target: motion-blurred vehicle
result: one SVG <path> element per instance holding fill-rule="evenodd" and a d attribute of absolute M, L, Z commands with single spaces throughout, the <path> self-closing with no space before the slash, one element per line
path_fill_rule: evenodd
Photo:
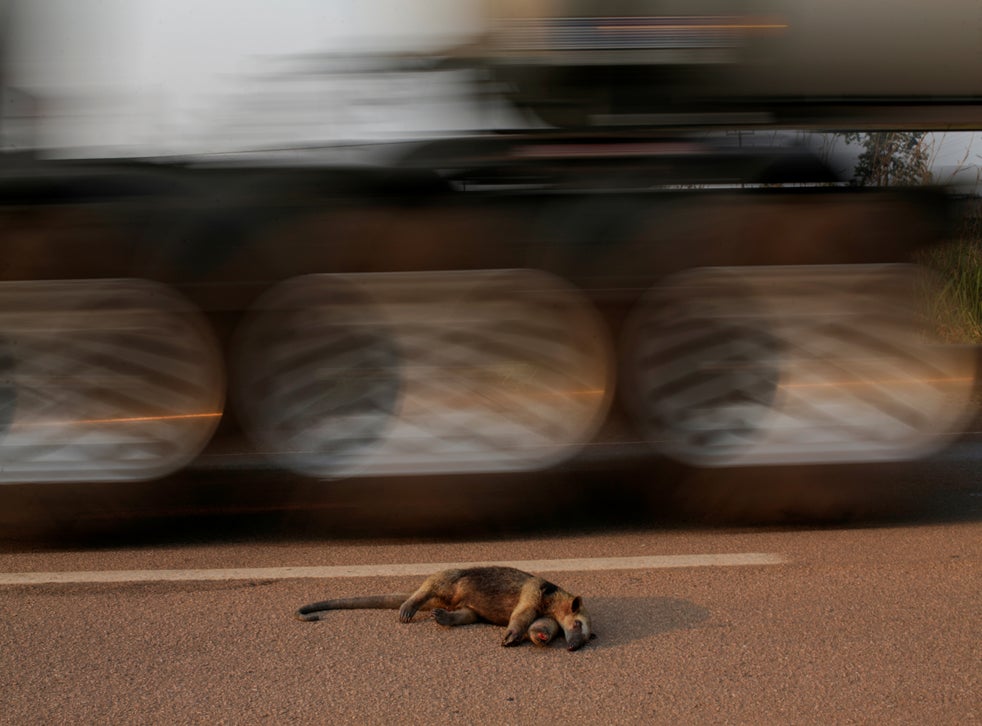
<path fill-rule="evenodd" d="M 976 353 L 931 341 L 921 313 L 931 283 L 909 263 L 914 253 L 948 238 L 953 202 L 942 188 L 853 188 L 809 149 L 756 143 L 773 129 L 978 129 L 982 118 L 982 50 L 977 3 L 955 0 L 898 8 L 885 1 L 861 8 L 842 2 L 504 0 L 488 3 L 487 31 L 468 43 L 432 53 L 381 53 L 372 62 L 389 73 L 464 68 L 474 71 L 475 94 L 502 97 L 525 115 L 524 126 L 387 146 L 381 160 L 355 165 L 249 161 L 219 157 L 54 161 L 8 152 L 0 169 L 0 370 L 0 481 L 10 483 L 144 481 L 194 469 L 283 470 L 312 479 L 529 471 L 610 459 L 670 457 L 696 468 L 899 461 L 941 448 L 970 416 Z"/>

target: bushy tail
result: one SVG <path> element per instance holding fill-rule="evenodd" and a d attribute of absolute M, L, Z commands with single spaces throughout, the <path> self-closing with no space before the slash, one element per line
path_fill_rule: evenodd
<path fill-rule="evenodd" d="M 403 602 L 408 598 L 408 594 L 401 595 L 385 595 L 342 598 L 326 600 L 308 604 L 298 609 L 295 614 L 296 618 L 303 621 L 316 621 L 322 619 L 318 613 L 331 610 L 368 609 L 391 609 L 398 610 Z"/>

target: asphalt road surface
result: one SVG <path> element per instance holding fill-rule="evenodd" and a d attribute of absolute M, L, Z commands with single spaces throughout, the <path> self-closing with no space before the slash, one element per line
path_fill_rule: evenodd
<path fill-rule="evenodd" d="M 437 536 L 297 531 L 232 516 L 197 521 L 179 515 L 141 535 L 138 527 L 90 536 L 6 540 L 0 548 L 0 724 L 345 723 L 633 724 L 637 723 L 982 724 L 982 503 L 978 459 L 953 462 L 953 483 L 939 490 L 924 514 L 816 525 L 716 526 L 681 519 L 644 525 L 636 517 L 584 516 L 573 522 Z M 422 614 L 406 625 L 391 611 L 333 612 L 321 623 L 302 623 L 292 617 L 297 606 L 326 597 L 412 591 L 431 567 L 472 562 L 508 562 L 537 571 L 585 599 L 599 637 L 573 654 L 561 645 L 501 648 L 503 629 L 488 624 L 444 629 Z"/>

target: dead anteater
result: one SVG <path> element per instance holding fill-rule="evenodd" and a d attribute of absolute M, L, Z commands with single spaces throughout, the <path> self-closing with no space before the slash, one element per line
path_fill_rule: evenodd
<path fill-rule="evenodd" d="M 427 578 L 412 595 L 380 595 L 332 599 L 304 605 L 296 613 L 296 618 L 306 621 L 320 620 L 319 612 L 343 609 L 398 609 L 400 622 L 410 622 L 418 611 L 432 610 L 436 621 L 443 626 L 455 626 L 483 622 L 507 626 L 502 646 L 517 645 L 527 638 L 540 645 L 548 643 L 562 628 L 569 650 L 577 650 L 593 637 L 589 616 L 579 596 L 574 596 L 545 579 L 511 567 L 488 566 L 443 570 Z"/>

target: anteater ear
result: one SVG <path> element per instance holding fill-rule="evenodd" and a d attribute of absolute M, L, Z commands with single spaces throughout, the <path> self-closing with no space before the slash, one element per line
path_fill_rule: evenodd
<path fill-rule="evenodd" d="M 581 597 L 577 596 L 573 598 L 571 605 L 571 610 L 574 614 L 578 613 L 581 608 L 582 603 L 581 602 Z"/>

